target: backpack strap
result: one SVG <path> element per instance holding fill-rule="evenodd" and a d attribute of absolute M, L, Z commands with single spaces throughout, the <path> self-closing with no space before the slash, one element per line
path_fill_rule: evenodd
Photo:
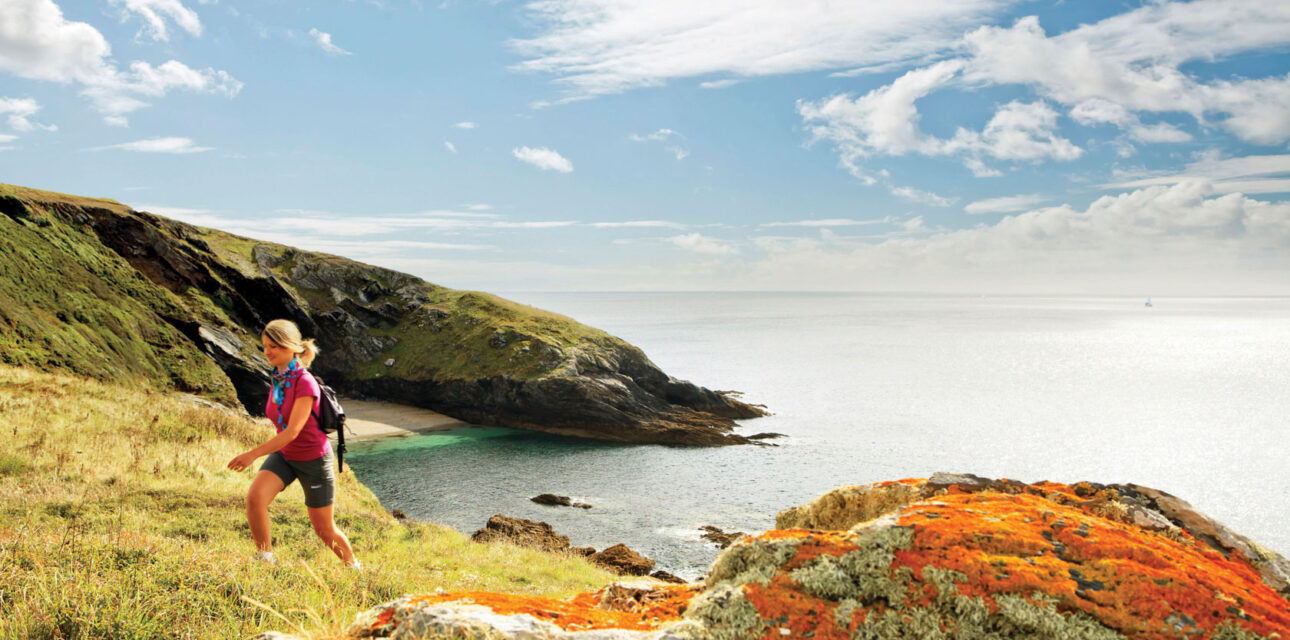
<path fill-rule="evenodd" d="M 344 437 L 345 428 L 343 424 L 341 427 L 337 429 L 338 439 L 336 450 L 337 460 L 337 473 L 344 473 L 343 457 L 347 449 L 345 443 L 345 435 Z M 311 409 L 311 414 L 317 423 L 319 419 L 317 413 Z"/>
<path fill-rule="evenodd" d="M 338 445 L 336 449 L 337 463 L 337 473 L 343 473 L 344 469 L 343 458 L 346 448 L 344 437 L 345 428 L 343 424 L 337 429 L 338 437 Z M 320 391 L 319 402 L 327 401 L 321 388 L 325 383 L 322 379 L 315 376 L 310 372 L 311 377 L 313 377 L 318 386 Z M 311 408 L 311 415 L 314 419 L 317 426 L 321 429 L 320 419 L 316 411 Z"/>

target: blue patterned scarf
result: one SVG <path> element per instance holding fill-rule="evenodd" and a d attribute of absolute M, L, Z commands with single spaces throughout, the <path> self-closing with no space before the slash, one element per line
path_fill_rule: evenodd
<path fill-rule="evenodd" d="M 271 370 L 272 382 L 272 401 L 278 406 L 279 412 L 277 423 L 279 431 L 286 429 L 286 413 L 283 406 L 285 399 L 285 390 L 290 388 L 296 382 L 303 371 L 294 357 L 288 367 L 282 371 Z"/>

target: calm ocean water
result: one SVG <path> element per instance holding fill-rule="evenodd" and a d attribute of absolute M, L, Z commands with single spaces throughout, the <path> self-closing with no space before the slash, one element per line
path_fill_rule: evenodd
<path fill-rule="evenodd" d="M 742 390 L 747 401 L 768 405 L 774 416 L 743 422 L 742 433 L 773 431 L 789 435 L 775 447 L 676 448 L 577 441 L 494 428 L 469 429 L 362 444 L 346 459 L 387 508 L 472 533 L 496 513 L 546 521 L 579 546 L 606 547 L 621 541 L 659 562 L 660 567 L 689 577 L 701 574 L 719 551 L 698 537 L 701 524 L 748 532 L 771 528 L 777 511 L 808 501 L 835 486 L 956 472 L 1024 480 L 1132 482 L 1171 492 L 1265 546 L 1290 556 L 1290 484 L 1286 422 L 1290 421 L 1290 298 L 1170 299 L 1080 298 L 972 297 L 768 293 L 511 294 L 514 300 L 567 315 L 636 344 L 667 373 L 711 388 Z M 595 506 L 589 510 L 537 506 L 528 500 L 541 492 L 568 495 Z"/>

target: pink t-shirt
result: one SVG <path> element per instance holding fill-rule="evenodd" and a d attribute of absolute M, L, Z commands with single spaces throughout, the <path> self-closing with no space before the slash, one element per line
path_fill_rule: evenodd
<path fill-rule="evenodd" d="M 290 387 L 285 389 L 283 405 L 287 412 L 284 424 L 290 424 L 290 413 L 297 398 L 313 397 L 313 410 L 305 425 L 296 438 L 279 450 L 286 459 L 300 461 L 314 460 L 323 456 L 330 450 L 330 444 L 326 435 L 318 426 L 315 416 L 319 408 L 321 392 L 318 384 L 312 375 L 305 369 L 292 382 Z M 271 394 L 266 404 L 266 415 L 276 426 L 279 422 L 279 409 Z M 279 433 L 285 429 L 278 428 Z"/>

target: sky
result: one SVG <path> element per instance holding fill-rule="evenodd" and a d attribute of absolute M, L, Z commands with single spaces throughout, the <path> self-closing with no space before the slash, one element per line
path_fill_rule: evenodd
<path fill-rule="evenodd" d="M 1290 4 L 1282 0 L 1108 1 L 923 0 L 919 2 L 806 0 L 0 0 L 0 182 L 120 201 L 142 211 L 407 272 L 447 287 L 492 291 L 847 291 L 1062 295 L 1290 295 Z"/>

